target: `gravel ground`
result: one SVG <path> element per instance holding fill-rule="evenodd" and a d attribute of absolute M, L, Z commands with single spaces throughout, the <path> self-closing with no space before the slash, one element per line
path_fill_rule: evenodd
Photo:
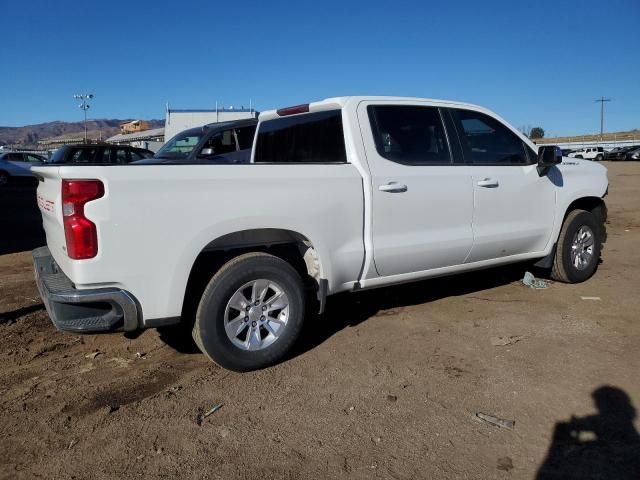
<path fill-rule="evenodd" d="M 150 331 L 128 338 L 121 334 L 76 336 L 55 331 L 37 295 L 28 249 L 43 243 L 31 185 L 7 187 L 0 195 L 0 478 L 190 478 L 207 479 L 388 478 L 640 478 L 640 440 L 635 409 L 640 401 L 640 274 L 640 163 L 608 163 L 610 182 L 608 240 L 595 278 L 578 285 L 551 283 L 547 290 L 531 290 L 520 283 L 526 264 L 415 284 L 330 298 L 327 313 L 310 324 L 294 357 L 270 369 L 246 374 L 228 372 L 207 361 L 179 331 Z M 474 418 L 477 411 L 516 422 L 513 429 L 500 428 Z M 218 404 L 223 407 L 205 418 L 203 414 Z"/>

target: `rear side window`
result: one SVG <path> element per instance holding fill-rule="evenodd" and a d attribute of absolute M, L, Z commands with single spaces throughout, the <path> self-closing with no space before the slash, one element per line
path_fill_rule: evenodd
<path fill-rule="evenodd" d="M 131 159 L 132 161 L 136 161 L 151 157 L 152 156 L 141 150 L 140 151 L 136 150 L 132 150 L 130 151 Z"/>
<path fill-rule="evenodd" d="M 91 163 L 95 162 L 97 152 L 97 148 L 80 148 L 72 151 L 68 159 L 68 163 Z"/>
<path fill-rule="evenodd" d="M 438 109 L 434 107 L 391 105 L 380 106 L 370 105 L 368 111 L 377 151 L 382 157 L 395 162 L 411 165 L 451 164 L 451 157 L 440 114 Z"/>
<path fill-rule="evenodd" d="M 121 148 L 116 148 L 115 151 L 115 158 L 112 158 L 112 162 L 119 164 L 125 164 L 130 162 L 129 149 Z"/>
<path fill-rule="evenodd" d="M 28 154 L 26 155 L 28 163 L 36 164 L 36 165 L 44 163 L 44 159 L 42 157 L 35 155 Z"/>
<path fill-rule="evenodd" d="M 456 124 L 463 150 L 465 163 L 488 165 L 511 165 L 528 164 L 523 141 L 509 129 L 498 121 L 491 117 L 482 113 L 468 110 L 452 109 L 451 111 Z"/>
<path fill-rule="evenodd" d="M 96 162 L 105 163 L 111 163 L 112 161 L 112 149 L 110 148 L 105 148 L 102 152 L 101 158 L 99 159 L 96 158 Z"/>
<path fill-rule="evenodd" d="M 346 155 L 341 114 L 340 110 L 328 111 L 299 115 L 264 121 L 260 126 L 256 143 L 256 148 L 254 159 L 256 163 L 346 163 Z"/>

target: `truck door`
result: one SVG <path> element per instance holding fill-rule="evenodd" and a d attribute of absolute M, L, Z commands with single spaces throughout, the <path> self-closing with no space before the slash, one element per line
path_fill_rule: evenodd
<path fill-rule="evenodd" d="M 474 205 L 473 224 L 474 244 L 467 262 L 472 262 L 543 251 L 551 235 L 555 214 L 556 184 L 560 184 L 557 170 L 540 177 L 537 171 L 537 155 L 512 130 L 493 117 L 477 111 L 462 109 L 450 109 L 450 113 L 455 123 L 462 147 L 465 165 L 470 166 L 473 175 Z"/>
<path fill-rule="evenodd" d="M 464 263 L 472 245 L 473 188 L 468 168 L 452 166 L 452 150 L 439 108 L 427 104 L 421 105 L 411 102 L 381 102 L 362 102 L 358 108 L 358 117 L 371 176 L 372 198 L 372 238 L 375 266 L 379 275 L 385 276 L 430 270 Z"/>

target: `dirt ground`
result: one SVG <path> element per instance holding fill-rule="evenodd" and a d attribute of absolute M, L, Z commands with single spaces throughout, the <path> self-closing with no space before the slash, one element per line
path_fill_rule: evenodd
<path fill-rule="evenodd" d="M 551 284 L 547 290 L 531 290 L 520 283 L 526 264 L 329 299 L 328 312 L 311 323 L 295 356 L 278 366 L 249 374 L 231 373 L 211 364 L 179 332 L 150 330 L 130 339 L 121 334 L 79 336 L 57 332 L 49 320 L 34 285 L 29 249 L 43 242 L 31 186 L 9 187 L 0 193 L 0 478 L 180 478 L 217 479 L 380 478 L 403 479 L 426 478 L 640 478 L 640 424 L 635 414 L 640 398 L 640 163 L 608 163 L 610 181 L 608 239 L 596 277 L 580 285 Z M 474 418 L 476 411 L 515 421 L 514 429 L 500 428 Z M 201 415 L 220 403 L 223 407 L 202 420 Z"/>

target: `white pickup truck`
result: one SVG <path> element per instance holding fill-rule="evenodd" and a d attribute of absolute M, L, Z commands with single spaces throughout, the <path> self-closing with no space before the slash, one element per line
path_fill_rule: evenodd
<path fill-rule="evenodd" d="M 523 261 L 533 261 L 550 271 L 553 278 L 566 282 L 583 282 L 595 272 L 604 238 L 608 182 L 605 167 L 593 162 L 564 158 L 556 147 L 539 148 L 494 113 L 478 106 L 450 101 L 389 97 L 342 97 L 261 113 L 249 163 L 232 164 L 180 163 L 34 167 L 40 181 L 37 194 L 48 245 L 33 252 L 37 283 L 48 311 L 57 329 L 71 331 L 129 331 L 183 322 L 192 327 L 194 339 L 205 354 L 225 368 L 243 371 L 264 367 L 282 359 L 298 337 L 310 304 L 322 311 L 328 294 L 367 289 Z M 205 147 L 201 138 L 172 140 L 166 149 L 178 156 Z M 226 134 L 226 149 L 239 149 L 237 131 Z"/>

